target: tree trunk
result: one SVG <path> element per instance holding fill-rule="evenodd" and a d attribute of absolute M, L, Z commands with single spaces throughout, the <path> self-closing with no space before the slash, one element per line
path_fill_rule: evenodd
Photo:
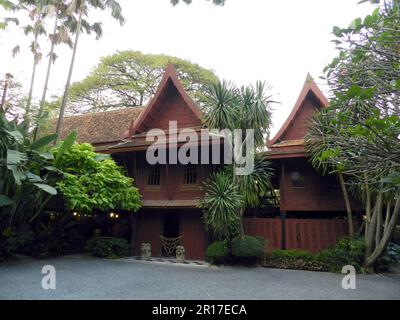
<path fill-rule="evenodd" d="M 366 227 L 367 231 L 366 236 L 365 242 L 366 240 L 366 257 L 370 256 L 374 250 L 375 248 L 375 237 L 377 225 L 377 220 L 379 208 L 382 208 L 381 204 L 382 204 L 383 197 L 382 192 L 380 192 L 377 197 L 373 212 L 372 217 L 369 223 L 368 224 L 368 220 L 366 223 Z"/>
<path fill-rule="evenodd" d="M 365 185 L 366 195 L 366 219 L 365 232 L 365 236 L 367 236 L 368 231 L 368 227 L 371 221 L 371 197 L 370 192 L 369 185 L 366 181 Z M 364 175 L 366 179 L 366 174 L 364 174 Z"/>
<path fill-rule="evenodd" d="M 39 31 L 35 31 L 34 46 L 34 54 L 32 72 L 30 84 L 30 87 L 28 95 L 25 113 L 25 120 L 27 124 L 27 127 L 29 127 L 29 123 L 30 121 L 29 116 L 33 94 L 34 84 L 36 75 L 37 63 L 37 54 L 36 50 L 37 50 Z"/>
<path fill-rule="evenodd" d="M 354 228 L 352 215 L 352 211 L 349 197 L 345 183 L 342 173 L 338 173 L 338 174 L 340 185 L 345 203 L 347 215 L 348 222 L 349 236 L 351 238 L 353 238 L 354 234 Z"/>
<path fill-rule="evenodd" d="M 72 57 L 70 65 L 69 72 L 62 101 L 58 120 L 56 129 L 56 133 L 60 135 L 61 130 L 63 122 L 64 115 L 68 98 L 71 82 L 72 75 L 75 62 L 78 44 L 81 31 L 82 22 L 83 16 L 83 11 L 85 3 L 85 0 L 82 0 L 77 26 L 73 51 Z"/>
<path fill-rule="evenodd" d="M 39 134 L 40 128 L 40 122 L 43 115 L 44 107 L 46 101 L 46 97 L 48 89 L 48 85 L 50 77 L 51 69 L 53 62 L 53 56 L 54 52 L 55 44 L 54 38 L 57 31 L 58 23 L 58 18 L 57 13 L 56 15 L 53 34 L 53 38 L 51 42 L 51 48 L 50 50 L 48 63 L 46 77 L 43 91 L 39 109 L 37 122 L 35 128 L 33 136 L 33 141 L 36 141 Z"/>
<path fill-rule="evenodd" d="M 392 199 L 390 199 L 387 204 L 386 213 L 385 221 L 384 225 L 384 229 L 386 229 L 389 224 L 390 220 L 391 209 L 392 205 Z"/>
<path fill-rule="evenodd" d="M 399 216 L 400 208 L 400 199 L 398 199 L 397 198 L 395 207 L 393 210 L 392 216 L 388 225 L 385 229 L 383 233 L 383 235 L 379 243 L 375 248 L 373 252 L 367 256 L 366 257 L 365 264 L 365 268 L 368 270 L 372 268 L 376 261 L 383 253 L 386 248 L 393 233 Z"/>
<path fill-rule="evenodd" d="M 7 94 L 9 78 L 7 75 L 5 76 L 4 85 L 2 98 L 1 105 L 1 109 L 5 111 L 6 111 L 5 109 L 5 105 Z"/>
<path fill-rule="evenodd" d="M 132 213 L 130 218 L 131 224 L 131 235 L 130 240 L 131 252 L 131 256 L 135 256 L 136 243 L 137 227 L 137 215 L 136 213 Z"/>

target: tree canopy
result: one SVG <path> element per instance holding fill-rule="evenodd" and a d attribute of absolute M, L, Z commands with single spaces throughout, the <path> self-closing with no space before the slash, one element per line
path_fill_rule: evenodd
<path fill-rule="evenodd" d="M 398 218 L 400 209 L 400 83 L 400 53 L 399 49 L 400 37 L 400 4 L 398 0 L 385 0 L 380 7 L 363 19 L 357 18 L 346 28 L 334 27 L 333 32 L 336 37 L 334 41 L 340 53 L 325 70 L 333 95 L 330 107 L 319 114 L 313 121 L 310 133 L 307 137 L 306 146 L 313 159 L 322 162 L 320 166 L 347 176 L 349 185 L 366 204 L 365 231 L 367 250 L 365 263 L 367 268 L 371 267 L 386 248 Z M 386 215 L 382 213 L 382 206 L 386 206 Z"/>
<path fill-rule="evenodd" d="M 198 102 L 208 86 L 218 80 L 213 72 L 189 61 L 166 55 L 162 55 L 144 54 L 138 51 L 122 51 L 110 56 L 103 57 L 97 67 L 83 80 L 72 85 L 70 92 L 70 102 L 67 109 L 67 113 L 80 113 L 104 111 L 111 109 L 140 106 L 146 103 L 155 93 L 163 75 L 164 70 L 168 63 L 172 63 L 177 70 L 178 75 L 187 91 Z"/>

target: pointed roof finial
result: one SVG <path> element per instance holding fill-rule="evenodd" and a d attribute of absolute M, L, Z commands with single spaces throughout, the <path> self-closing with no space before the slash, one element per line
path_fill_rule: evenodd
<path fill-rule="evenodd" d="M 314 79 L 309 72 L 307 73 L 306 82 L 311 83 L 309 82 L 314 82 Z"/>
<path fill-rule="evenodd" d="M 276 143 L 283 137 L 285 133 L 296 117 L 296 116 L 300 111 L 303 105 L 303 103 L 309 93 L 312 92 L 316 98 L 320 101 L 321 107 L 327 107 L 329 103 L 328 99 L 324 95 L 315 82 L 313 78 L 310 73 L 307 73 L 306 80 L 299 96 L 294 107 L 293 107 L 292 111 L 287 119 L 274 138 L 266 143 L 269 147 Z"/>

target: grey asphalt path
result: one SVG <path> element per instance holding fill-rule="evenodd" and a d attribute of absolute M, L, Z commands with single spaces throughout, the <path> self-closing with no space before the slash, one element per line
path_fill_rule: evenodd
<path fill-rule="evenodd" d="M 0 299 L 137 299 L 203 299 L 207 300 L 220 299 L 365 299 L 400 299 L 400 275 L 393 273 L 382 275 L 357 275 L 357 290 L 343 290 L 341 286 L 342 275 L 315 272 L 258 268 L 226 267 L 220 268 L 214 267 L 138 261 L 133 259 L 121 260 L 105 260 L 92 258 L 88 256 L 70 256 L 48 260 L 24 260 L 0 265 Z M 41 270 L 44 265 L 53 265 L 56 269 L 56 290 L 44 291 L 41 286 L 42 277 Z"/>

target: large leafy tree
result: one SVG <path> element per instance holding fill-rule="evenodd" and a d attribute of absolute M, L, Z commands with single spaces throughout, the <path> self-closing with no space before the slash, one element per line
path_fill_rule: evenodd
<path fill-rule="evenodd" d="M 102 58 L 100 64 L 92 71 L 90 75 L 83 80 L 72 85 L 70 92 L 69 104 L 67 110 L 68 113 L 78 114 L 88 112 L 95 112 L 119 108 L 124 108 L 140 106 L 146 103 L 154 95 L 168 63 L 172 63 L 175 67 L 182 82 L 186 90 L 198 102 L 208 86 L 218 80 L 214 73 L 188 61 L 174 57 L 165 55 L 160 55 L 144 54 L 136 51 L 124 51 Z M 55 105 L 59 104 L 56 100 Z"/>
<path fill-rule="evenodd" d="M 365 202 L 365 236 L 366 246 L 365 267 L 370 270 L 386 248 L 398 220 L 400 208 L 400 55 L 399 47 L 400 39 L 400 5 L 398 0 L 382 0 L 382 5 L 364 19 L 356 18 L 348 28 L 334 27 L 335 41 L 341 54 L 326 68 L 327 78 L 334 96 L 330 108 L 322 112 L 313 121 L 314 132 L 320 132 L 312 137 L 311 142 L 314 150 L 318 148 L 319 160 L 344 174 L 348 179 L 347 185 Z"/>
<path fill-rule="evenodd" d="M 204 99 L 205 111 L 204 122 L 209 129 L 225 130 L 223 129 L 241 130 L 242 134 L 238 142 L 231 138 L 231 144 L 235 160 L 238 152 L 249 152 L 254 161 L 254 168 L 248 175 L 238 175 L 239 166 L 234 160 L 232 165 L 225 166 L 224 170 L 230 173 L 227 176 L 223 174 L 214 175 L 210 181 L 205 185 L 205 196 L 200 203 L 206 218 L 205 220 L 214 230 L 219 223 L 218 219 L 212 222 L 213 212 L 225 212 L 225 203 L 231 201 L 233 207 L 224 214 L 229 215 L 235 214 L 238 218 L 229 217 L 232 222 L 238 221 L 237 229 L 240 235 L 244 235 L 243 220 L 245 209 L 260 206 L 262 199 L 270 195 L 273 189 L 270 181 L 273 173 L 270 163 L 261 157 L 256 155 L 257 149 L 263 147 L 269 134 L 271 122 L 271 96 L 267 95 L 265 83 L 259 82 L 254 86 L 250 86 L 238 88 L 229 82 L 216 82 L 210 89 Z M 228 189 L 236 190 L 225 194 L 214 192 L 215 187 L 228 183 Z M 254 137 L 254 150 L 245 150 L 252 147 L 247 144 L 250 134 Z"/>
<path fill-rule="evenodd" d="M 54 156 L 56 157 L 55 166 L 64 173 L 63 179 L 57 182 L 57 188 L 65 198 L 70 209 L 88 213 L 95 211 L 93 210 L 107 211 L 113 209 L 125 210 L 135 212 L 140 208 L 140 196 L 138 190 L 134 185 L 133 179 L 125 176 L 123 170 L 109 156 L 97 154 L 92 146 L 88 144 L 77 144 L 76 142 L 68 152 L 64 152 L 62 147 L 53 149 Z M 61 156 L 57 155 L 62 152 Z"/>

